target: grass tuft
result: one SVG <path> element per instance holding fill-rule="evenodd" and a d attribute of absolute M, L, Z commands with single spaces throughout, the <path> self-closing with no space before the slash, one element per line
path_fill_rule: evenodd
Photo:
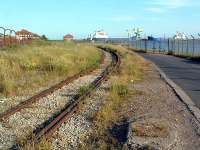
<path fill-rule="evenodd" d="M 39 41 L 34 41 L 30 44 L 26 45 L 14 45 L 9 47 L 5 47 L 0 50 L 0 96 L 13 96 L 24 95 L 29 94 L 35 91 L 39 88 L 49 86 L 49 84 L 54 84 L 57 82 L 93 66 L 97 67 L 99 65 L 102 55 L 98 48 L 88 44 L 84 44 L 69 42 L 48 41 L 38 40 Z"/>
<path fill-rule="evenodd" d="M 84 85 L 80 87 L 78 91 L 79 95 L 83 95 L 87 92 L 89 91 L 90 87 L 89 85 Z"/>

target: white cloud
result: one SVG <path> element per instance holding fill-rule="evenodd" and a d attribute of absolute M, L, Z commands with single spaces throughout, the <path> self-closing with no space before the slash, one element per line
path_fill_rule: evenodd
<path fill-rule="evenodd" d="M 136 18 L 132 16 L 118 16 L 110 18 L 111 21 L 119 22 L 126 21 L 132 21 L 136 20 Z"/>

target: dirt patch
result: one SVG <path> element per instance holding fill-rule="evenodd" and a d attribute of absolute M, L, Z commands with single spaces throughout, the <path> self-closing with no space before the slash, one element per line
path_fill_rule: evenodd
<path fill-rule="evenodd" d="M 134 131 L 135 136 L 148 137 L 162 137 L 164 138 L 168 136 L 169 135 L 168 126 L 166 122 L 161 120 L 154 120 L 152 121 L 136 122 L 133 124 L 132 123 L 132 128 L 131 126 L 133 133 Z"/>

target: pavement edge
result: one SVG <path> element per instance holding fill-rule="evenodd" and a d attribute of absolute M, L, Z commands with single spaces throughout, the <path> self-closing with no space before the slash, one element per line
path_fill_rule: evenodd
<path fill-rule="evenodd" d="M 200 110 L 195 104 L 192 100 L 184 91 L 184 90 L 169 78 L 167 76 L 154 62 L 153 65 L 154 65 L 156 69 L 159 73 L 162 79 L 164 79 L 167 84 L 172 88 L 175 93 L 179 98 L 186 106 L 189 111 L 191 112 L 194 117 L 191 121 L 195 128 L 195 129 L 200 136 Z"/>

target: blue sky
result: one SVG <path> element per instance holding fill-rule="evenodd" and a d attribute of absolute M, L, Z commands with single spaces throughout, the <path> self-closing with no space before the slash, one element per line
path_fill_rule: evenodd
<path fill-rule="evenodd" d="M 64 34 L 69 33 L 74 34 L 76 38 L 85 38 L 89 33 L 99 29 L 103 29 L 108 32 L 110 37 L 124 37 L 127 35 L 126 30 L 136 27 L 142 27 L 146 34 L 150 34 L 158 36 L 164 35 L 169 36 L 173 35 L 177 31 L 183 31 L 189 34 L 192 34 L 200 32 L 200 0 L 5 0 L 0 2 L 0 26 L 17 30 L 24 28 L 36 33 L 48 35 L 47 36 L 52 39 L 60 39 Z"/>

